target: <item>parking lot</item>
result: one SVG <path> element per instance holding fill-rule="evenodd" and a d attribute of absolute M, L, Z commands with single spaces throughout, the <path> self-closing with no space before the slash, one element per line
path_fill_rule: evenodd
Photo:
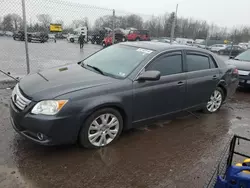
<path fill-rule="evenodd" d="M 210 177 L 224 148 L 232 134 L 238 134 L 242 136 L 250 137 L 250 119 L 249 115 L 250 109 L 250 91 L 240 89 L 221 109 L 218 113 L 212 115 L 195 112 L 195 116 L 188 114 L 182 114 L 174 119 L 166 120 L 125 132 L 117 142 L 105 148 L 97 150 L 87 150 L 75 145 L 55 147 L 45 147 L 34 144 L 18 135 L 13 129 L 9 120 L 9 97 L 12 91 L 8 89 L 0 89 L 0 187 L 26 188 L 69 187 L 87 187 L 91 188 L 106 187 L 111 188 L 122 187 L 151 187 L 161 188 L 170 187 L 202 187 Z M 31 70 L 34 71 L 67 63 L 73 63 L 98 50 L 100 46 L 87 44 L 81 52 L 79 46 L 65 41 L 57 41 L 57 43 L 50 42 L 45 44 L 35 43 L 29 43 L 30 49 Z M 0 58 L 1 68 L 8 70 L 15 75 L 25 74 L 25 62 L 24 43 L 5 38 L 1 42 Z M 250 152 L 250 146 L 246 149 Z"/>
<path fill-rule="evenodd" d="M 102 48 L 103 47 L 99 45 L 85 44 L 84 49 L 80 51 L 79 44 L 75 43 L 70 43 L 65 40 L 59 40 L 55 43 L 51 40 L 46 43 L 28 43 L 29 54 L 30 62 L 30 67 L 31 73 L 48 68 L 70 63 L 75 63 L 81 60 Z M 10 37 L 0 37 L 0 44 L 1 42 L 0 51 L 0 66 L 1 70 L 11 73 L 11 75 L 20 77 L 26 74 L 27 70 L 26 65 L 26 61 L 25 50 L 23 41 L 15 41 Z M 4 74 L 0 74 L 0 80 L 4 80 L 8 78 Z M 220 56 L 224 59 L 227 59 L 227 56 Z"/>
<path fill-rule="evenodd" d="M 35 72 L 40 70 L 57 66 L 69 63 L 75 63 L 80 60 L 86 57 L 102 48 L 102 47 L 98 45 L 86 44 L 83 50 L 80 50 L 78 43 L 70 43 L 64 40 L 59 40 L 55 43 L 51 40 L 46 43 L 28 43 L 29 54 L 30 62 L 30 68 L 31 72 Z M 0 44 L 1 42 L 0 51 L 0 65 L 2 71 L 9 72 L 14 76 L 22 76 L 26 74 L 26 64 L 24 42 L 22 41 L 15 41 L 10 37 L 0 37 Z M 6 79 L 6 75 L 0 74 L 0 80 Z"/>

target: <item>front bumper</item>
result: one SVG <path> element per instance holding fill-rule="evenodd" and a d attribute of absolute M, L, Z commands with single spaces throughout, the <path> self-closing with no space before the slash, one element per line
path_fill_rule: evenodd
<path fill-rule="evenodd" d="M 21 135 L 36 143 L 43 145 L 53 145 L 70 144 L 76 142 L 81 125 L 76 116 L 62 117 L 53 116 L 39 115 L 34 115 L 28 112 L 24 111 L 19 111 L 15 106 L 11 100 L 10 105 L 10 117 L 13 128 Z M 45 136 L 42 140 L 37 137 L 37 133 L 41 133 Z"/>
<path fill-rule="evenodd" d="M 239 86 L 244 87 L 250 87 L 250 75 L 246 76 L 239 75 Z"/>

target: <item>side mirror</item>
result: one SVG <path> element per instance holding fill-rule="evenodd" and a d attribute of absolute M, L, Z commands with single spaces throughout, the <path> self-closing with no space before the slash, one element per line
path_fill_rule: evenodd
<path fill-rule="evenodd" d="M 159 71 L 146 71 L 142 73 L 137 79 L 139 81 L 156 81 L 160 79 L 161 75 Z"/>

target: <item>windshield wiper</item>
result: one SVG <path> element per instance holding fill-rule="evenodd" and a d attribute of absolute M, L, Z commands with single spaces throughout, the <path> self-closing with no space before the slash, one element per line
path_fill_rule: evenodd
<path fill-rule="evenodd" d="M 86 64 L 81 65 L 83 66 L 86 65 L 86 66 L 91 68 L 103 75 L 105 75 L 103 71 L 97 67 Z"/>

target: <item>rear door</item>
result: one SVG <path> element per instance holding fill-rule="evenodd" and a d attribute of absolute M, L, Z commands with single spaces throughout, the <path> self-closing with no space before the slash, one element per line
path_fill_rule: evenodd
<path fill-rule="evenodd" d="M 185 69 L 187 73 L 187 99 L 185 104 L 185 108 L 198 106 L 206 103 L 210 97 L 212 93 L 216 87 L 219 80 L 220 75 L 218 67 L 215 61 L 211 55 L 210 54 L 194 51 L 186 51 L 185 58 Z"/>
<path fill-rule="evenodd" d="M 134 118 L 134 122 L 138 121 L 155 117 L 181 110 L 186 96 L 186 73 L 183 72 L 183 56 L 181 51 L 177 51 L 173 52 L 170 52 L 160 56 L 154 60 L 146 66 L 145 70 L 156 70 L 161 72 L 161 76 L 160 80 L 154 81 L 143 81 L 145 82 L 134 81 L 133 85 L 134 89 L 134 106 L 133 110 Z"/>

